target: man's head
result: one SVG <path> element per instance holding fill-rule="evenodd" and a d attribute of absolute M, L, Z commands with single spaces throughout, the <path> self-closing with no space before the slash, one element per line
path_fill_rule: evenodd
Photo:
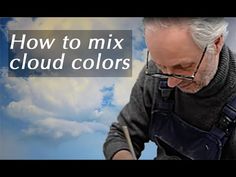
<path fill-rule="evenodd" d="M 199 63 L 204 50 L 207 46 L 207 50 L 198 69 L 193 81 L 183 80 L 185 79 L 179 79 L 172 77 L 168 78 L 168 85 L 171 87 L 177 87 L 184 92 L 189 93 L 195 93 L 204 87 L 208 85 L 213 78 L 218 68 L 219 55 L 224 43 L 224 41 L 227 35 L 227 22 L 225 22 L 223 18 L 144 18 L 145 34 L 145 39 L 153 61 L 162 72 L 168 74 L 176 74 L 190 76 L 195 72 Z"/>

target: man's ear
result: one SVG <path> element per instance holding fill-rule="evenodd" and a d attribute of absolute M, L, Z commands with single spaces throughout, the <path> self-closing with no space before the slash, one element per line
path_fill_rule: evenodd
<path fill-rule="evenodd" d="M 217 55 L 218 54 L 219 54 L 223 46 L 224 42 L 224 39 L 222 34 L 221 36 L 217 38 L 214 42 L 214 44 L 216 51 L 215 49 Z"/>

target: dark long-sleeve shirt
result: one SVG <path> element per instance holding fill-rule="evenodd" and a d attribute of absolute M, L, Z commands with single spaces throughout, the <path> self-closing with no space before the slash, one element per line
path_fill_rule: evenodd
<path fill-rule="evenodd" d="M 178 115 L 185 121 L 203 130 L 209 130 L 219 119 L 219 115 L 226 102 L 234 96 L 236 96 L 236 58 L 228 47 L 224 46 L 221 51 L 218 69 L 214 77 L 208 85 L 195 94 L 184 93 L 177 88 L 175 88 L 175 105 L 174 112 Z M 144 143 L 149 141 L 148 133 L 154 93 L 158 91 L 156 84 L 158 84 L 157 80 L 145 75 L 145 71 L 143 68 L 132 90 L 129 102 L 125 106 L 120 113 L 116 122 L 111 125 L 109 133 L 104 145 L 104 154 L 107 159 L 111 159 L 115 153 L 123 149 L 129 150 L 129 148 L 122 130 L 122 125 L 127 125 L 130 133 L 135 152 L 137 157 L 140 157 L 141 153 L 144 148 Z M 222 159 L 236 159 L 236 131 L 234 131 L 229 141 L 225 146 L 223 150 Z M 151 69 L 155 70 L 157 69 L 154 64 L 150 62 Z M 169 159 L 164 157 L 165 155 L 161 153 L 157 155 L 164 156 L 159 159 Z"/>

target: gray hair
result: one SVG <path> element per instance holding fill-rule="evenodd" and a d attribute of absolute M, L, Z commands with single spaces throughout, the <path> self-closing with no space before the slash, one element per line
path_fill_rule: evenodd
<path fill-rule="evenodd" d="M 194 42 L 202 49 L 204 49 L 207 45 L 208 47 L 208 52 L 211 53 L 215 51 L 213 47 L 214 42 L 218 37 L 223 36 L 223 38 L 224 42 L 228 34 L 227 27 L 228 26 L 228 22 L 226 22 L 224 18 L 209 18 L 205 17 L 200 18 L 194 17 L 196 18 L 170 18 L 164 17 L 162 18 L 148 17 L 143 18 L 144 26 L 146 26 L 150 24 L 157 24 L 162 27 L 166 28 L 172 25 L 178 25 L 185 24 L 187 23 L 190 27 L 192 37 Z"/>

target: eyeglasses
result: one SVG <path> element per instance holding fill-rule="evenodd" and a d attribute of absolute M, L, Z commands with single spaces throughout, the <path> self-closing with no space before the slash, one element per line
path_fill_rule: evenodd
<path fill-rule="evenodd" d="M 205 47 L 200 60 L 198 64 L 194 73 L 190 76 L 175 74 L 160 73 L 158 72 L 153 73 L 149 73 L 148 68 L 149 54 L 149 50 L 147 51 L 146 64 L 146 69 L 145 74 L 152 77 L 158 78 L 167 79 L 171 77 L 174 78 L 187 80 L 192 81 L 194 80 L 196 73 L 197 73 L 203 59 L 207 50 L 207 46 Z"/>

